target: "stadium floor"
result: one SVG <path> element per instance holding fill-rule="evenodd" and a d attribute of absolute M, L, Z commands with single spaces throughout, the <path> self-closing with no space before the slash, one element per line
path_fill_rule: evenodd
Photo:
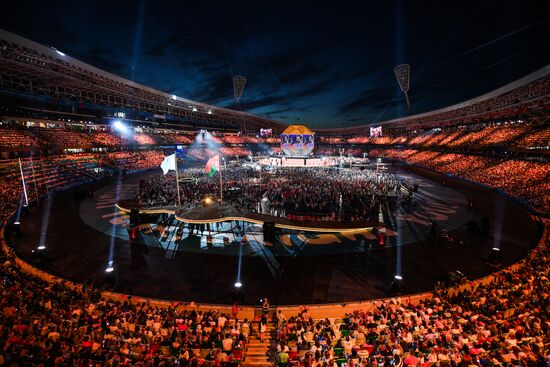
<path fill-rule="evenodd" d="M 126 228 L 127 216 L 114 207 L 115 185 L 111 183 L 94 184 L 94 198 L 78 198 L 74 190 L 56 193 L 53 199 L 46 236 L 46 251 L 39 257 L 34 251 L 39 241 L 46 206 L 42 205 L 23 215 L 20 234 L 13 235 L 11 242 L 19 256 L 46 271 L 70 280 L 90 283 L 118 291 L 143 296 L 206 303 L 232 303 L 254 304 L 266 296 L 275 304 L 342 303 L 388 296 L 391 282 L 400 265 L 403 277 L 402 291 L 412 293 L 430 290 L 435 281 L 448 279 L 450 271 L 459 270 L 472 280 L 496 270 L 487 263 L 487 256 L 496 243 L 500 242 L 502 265 L 508 265 L 525 256 L 537 239 L 537 225 L 528 211 L 519 204 L 489 189 L 417 168 L 389 166 L 390 170 L 419 184 L 419 191 L 415 195 L 416 206 L 391 213 L 384 209 L 383 216 L 389 234 L 386 246 L 380 246 L 373 233 L 308 233 L 286 230 L 278 233 L 278 241 L 271 247 L 264 247 L 261 227 L 244 223 L 227 223 L 214 230 L 212 244 L 205 241 L 209 229 L 192 234 L 186 226 L 181 227 L 181 238 L 175 239 L 175 234 L 181 224 L 175 221 L 164 227 L 165 235 L 153 233 L 159 218 L 150 217 L 138 241 L 131 243 Z M 134 197 L 139 181 L 147 173 L 131 176 L 124 181 L 119 192 L 119 199 Z M 236 294 L 233 285 L 236 281 L 240 247 L 238 232 L 244 228 L 248 241 L 242 252 L 241 279 L 243 286 Z M 484 217 L 489 217 L 490 233 L 488 237 L 468 231 L 468 222 L 474 220 L 479 224 Z M 105 271 L 111 242 L 114 246 L 115 271 L 107 277 Z M 467 208 L 467 198 L 475 199 L 476 209 Z M 237 243 L 223 244 L 223 236 Z M 435 236 L 431 232 L 434 218 L 436 223 Z M 445 177 L 446 185 L 441 184 Z"/>

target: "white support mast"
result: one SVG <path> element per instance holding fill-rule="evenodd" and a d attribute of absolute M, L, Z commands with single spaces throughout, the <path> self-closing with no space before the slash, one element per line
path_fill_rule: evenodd
<path fill-rule="evenodd" d="M 21 159 L 19 158 L 18 158 L 20 170 L 22 182 L 24 194 L 26 205 L 27 207 L 29 204 L 28 197 L 27 193 L 25 180 L 22 167 Z"/>

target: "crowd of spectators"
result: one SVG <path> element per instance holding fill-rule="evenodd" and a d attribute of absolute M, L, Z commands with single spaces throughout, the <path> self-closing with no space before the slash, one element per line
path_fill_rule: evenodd
<path fill-rule="evenodd" d="M 216 367 L 241 360 L 251 329 L 251 322 L 215 311 L 204 311 L 186 310 L 181 306 L 158 308 L 145 303 L 120 302 L 102 298 L 99 292 L 88 286 L 69 287 L 62 283 L 50 283 L 22 272 L 14 266 L 14 261 L 8 257 L 0 257 L 0 347 L 0 366 L 207 366 Z"/>
<path fill-rule="evenodd" d="M 30 202 L 45 195 L 49 191 L 59 190 L 95 180 L 103 177 L 103 172 L 93 169 L 98 167 L 97 157 L 84 153 L 46 157 L 41 159 L 37 157 L 22 159 L 21 164 L 25 179 L 27 197 Z M 21 203 L 26 202 L 24 195 L 19 164 L 18 160 L 11 160 L 0 161 L 0 198 L 0 221 L 4 221 Z"/>
<path fill-rule="evenodd" d="M 144 170 L 160 166 L 165 156 L 162 150 L 147 150 L 145 151 L 138 151 L 116 152 L 108 153 L 106 157 L 108 161 L 112 162 L 115 167 L 126 170 L 128 172 Z"/>
<path fill-rule="evenodd" d="M 102 147 L 114 147 L 121 146 L 127 144 L 127 141 L 120 136 L 104 131 L 95 131 L 91 133 L 90 132 L 94 145 Z"/>
<path fill-rule="evenodd" d="M 135 133 L 134 138 L 135 142 L 139 145 L 154 145 L 157 143 L 154 136 L 150 134 L 144 133 Z"/>
<path fill-rule="evenodd" d="M 372 308 L 354 311 L 343 320 L 313 320 L 306 311 L 288 318 L 279 313 L 277 333 L 279 364 L 311 367 L 362 366 L 376 367 L 425 366 L 507 366 L 540 367 L 548 365 L 549 317 L 549 236 L 546 230 L 538 247 L 517 267 L 499 272 L 490 283 L 473 282 L 458 291 L 438 287 L 432 297 L 417 304 L 395 299 L 377 301 Z M 251 329 L 250 322 L 216 312 L 186 310 L 178 305 L 168 308 L 158 308 L 145 303 L 120 302 L 102 298 L 99 292 L 88 286 L 74 288 L 62 283 L 50 283 L 21 271 L 14 266 L 14 258 L 0 255 L 0 365 L 33 365 L 66 366 L 110 365 L 215 367 L 241 360 Z M 397 159 L 495 187 L 528 201 L 539 210 L 550 211 L 550 164 L 546 161 L 421 150 L 428 148 L 442 149 L 508 147 L 528 149 L 549 148 L 550 128 L 511 120 L 548 106 L 550 77 L 546 76 L 511 91 L 476 104 L 421 118 L 407 120 L 403 128 L 417 125 L 425 130 L 371 139 L 364 132 L 350 137 L 319 136 L 317 154 L 339 155 L 344 144 L 406 145 L 408 149 L 382 149 L 368 154 Z M 271 173 L 242 168 L 224 171 L 224 197 L 237 207 L 253 211 L 263 211 L 261 202 L 264 197 L 272 215 L 288 215 L 294 212 L 319 212 L 330 218 L 361 220 L 376 212 L 377 201 L 408 186 L 389 175 L 376 176 L 369 170 L 340 170 L 337 174 L 329 169 L 297 170 L 278 169 Z M 119 147 L 124 145 L 193 144 L 193 134 L 147 131 L 125 137 L 112 131 L 60 128 L 26 128 L 1 125 L 0 132 L 0 150 L 29 150 L 37 148 L 74 148 Z M 158 167 L 166 155 L 161 151 L 151 151 L 54 156 L 43 162 L 48 172 L 32 173 L 25 159 L 23 165 L 31 186 L 40 180 L 61 182 L 59 188 L 84 182 L 90 169 L 108 165 L 129 171 Z M 2 224 L 23 199 L 22 187 L 16 160 L 0 161 L 0 218 Z M 203 170 L 190 169 L 183 174 L 181 192 L 185 205 L 201 205 L 206 196 L 218 197 L 219 181 L 206 175 Z M 153 177 L 141 183 L 138 200 L 149 205 L 173 204 L 176 200 L 175 180 L 169 175 Z M 224 144 L 223 155 L 250 155 L 250 144 L 271 144 L 274 151 L 278 150 L 279 139 L 221 133 L 213 138 L 215 144 Z M 192 147 L 187 153 L 195 159 L 204 160 L 216 153 L 207 147 Z M 362 148 L 345 146 L 345 154 L 361 155 Z M 32 189 L 27 192 L 31 201 L 34 194 Z"/>
<path fill-rule="evenodd" d="M 155 139 L 159 142 L 163 144 L 192 144 L 194 140 L 194 136 L 190 134 L 184 133 L 180 133 L 174 130 L 167 130 L 165 131 L 163 130 L 155 133 Z"/>
<path fill-rule="evenodd" d="M 413 189 L 405 182 L 388 173 L 377 173 L 373 170 L 322 168 L 299 169 L 282 167 L 263 172 L 255 169 L 231 167 L 223 171 L 224 200 L 239 209 L 286 217 L 301 214 L 310 214 L 333 220 L 349 220 L 353 221 L 366 220 L 378 214 L 378 204 L 384 202 L 393 206 L 404 191 L 403 200 Z M 190 168 L 179 173 L 181 205 L 188 207 L 202 205 L 205 197 L 219 197 L 219 179 L 209 177 L 203 170 Z M 174 177 L 168 176 L 154 176 L 142 181 L 137 199 L 139 203 L 150 207 L 175 205 L 177 201 L 177 185 Z"/>
<path fill-rule="evenodd" d="M 408 298 L 377 301 L 370 307 L 352 312 L 340 321 L 334 319 L 314 320 L 308 315 L 307 307 L 298 315 L 287 318 L 282 312 L 278 316 L 277 341 L 276 353 L 280 365 L 313 367 L 354 366 L 445 366 L 476 367 L 506 366 L 545 367 L 549 362 L 548 346 L 550 335 L 549 304 L 547 299 L 550 295 L 549 234 L 546 230 L 538 246 L 519 266 L 498 272 L 490 282 L 474 281 L 458 289 L 436 287 L 432 297 L 413 305 Z"/>
<path fill-rule="evenodd" d="M 250 155 L 251 151 L 248 149 L 244 147 L 236 146 L 232 147 L 224 146 L 220 148 L 220 152 L 223 156 L 236 157 L 246 157 Z"/>
<path fill-rule="evenodd" d="M 77 153 L 43 157 L 25 158 L 21 160 L 29 202 L 44 195 L 49 191 L 59 190 L 103 178 L 107 172 L 107 168 L 111 171 L 120 169 L 129 172 L 148 169 L 158 167 L 166 155 L 162 151 L 150 150 L 152 151 L 128 152 L 117 152 L 105 154 Z M 8 159 L 0 161 L 0 216 L 0 221 L 4 222 L 18 206 L 24 194 L 18 159 Z"/>
<path fill-rule="evenodd" d="M 9 218 L 12 212 L 17 206 L 22 198 L 22 191 L 18 185 L 17 187 L 17 180 L 13 178 L 0 177 L 0 196 L 3 200 L 0 200 L 0 220 L 2 223 Z M 32 192 L 28 194 L 34 196 Z"/>
<path fill-rule="evenodd" d="M 134 131 L 129 129 L 123 133 L 106 127 L 98 128 L 91 128 L 85 125 L 79 128 L 63 128 L 59 127 L 41 128 L 29 128 L 18 125 L 7 125 L 0 124 L 0 150 L 25 150 L 41 148 L 45 149 L 58 148 L 62 149 L 73 148 L 90 149 L 96 147 L 120 147 L 136 145 L 144 145 L 153 146 L 161 144 L 193 144 L 195 134 L 173 130 L 145 131 Z"/>
<path fill-rule="evenodd" d="M 268 199 L 271 209 L 278 213 L 315 213 L 324 217 L 328 215 L 332 220 L 341 219 L 354 221 L 367 220 L 378 214 L 378 203 L 387 202 L 394 204 L 390 198 L 398 199 L 401 195 L 401 188 L 408 185 L 392 174 L 384 173 L 377 173 L 370 169 L 310 168 L 306 169 L 282 169 L 262 185 L 267 189 L 263 195 Z"/>
<path fill-rule="evenodd" d="M 352 137 L 347 139 L 347 144 L 399 145 L 419 148 L 458 149 L 458 148 L 476 150 L 498 147 L 515 147 L 525 149 L 536 147 L 542 148 L 550 146 L 550 128 L 528 123 L 522 120 L 504 121 L 463 125 L 451 127 L 411 131 L 411 132 L 373 138 L 363 137 Z"/>
<path fill-rule="evenodd" d="M 409 149 L 403 150 L 389 149 L 373 151 L 371 154 L 405 161 L 409 163 L 429 168 L 438 171 L 458 176 L 496 188 L 500 189 L 512 195 L 526 200 L 539 210 L 550 211 L 550 163 L 546 161 L 523 160 L 508 158 L 492 158 L 475 155 L 456 154 Z"/>
<path fill-rule="evenodd" d="M 315 154 L 326 155 L 326 154 L 339 155 L 341 149 L 345 150 L 346 154 L 361 155 L 369 145 L 382 146 L 404 146 L 414 149 L 423 148 L 458 151 L 471 150 L 485 151 L 497 148 L 512 148 L 523 151 L 548 149 L 550 145 L 550 127 L 517 118 L 515 119 L 487 121 L 469 124 L 459 124 L 451 127 L 423 129 L 398 133 L 394 131 L 390 135 L 370 138 L 367 134 L 342 137 L 327 135 L 316 136 Z M 121 147 L 135 145 L 145 145 L 149 146 L 178 144 L 189 145 L 192 150 L 202 149 L 197 144 L 196 133 L 184 131 L 160 129 L 138 129 L 134 132 L 123 133 L 105 128 L 99 129 L 73 128 L 69 129 L 59 128 L 28 128 L 1 125 L 0 149 L 13 150 L 22 150 L 34 148 L 77 148 L 90 149 L 94 147 Z M 281 143 L 279 137 L 262 138 L 252 135 L 228 134 L 218 134 L 212 133 L 209 141 L 224 150 L 224 154 L 245 156 L 256 150 L 275 151 Z"/>
<path fill-rule="evenodd" d="M 29 149 L 37 144 L 37 139 L 33 136 L 26 134 L 21 130 L 19 129 L 2 127 L 0 134 L 0 150 L 7 149 L 5 150 L 18 149 Z"/>
<path fill-rule="evenodd" d="M 550 126 L 546 125 L 546 126 L 538 128 L 538 129 L 527 134 L 519 139 L 515 144 L 519 147 L 526 149 L 549 149 L 550 145 Z"/>

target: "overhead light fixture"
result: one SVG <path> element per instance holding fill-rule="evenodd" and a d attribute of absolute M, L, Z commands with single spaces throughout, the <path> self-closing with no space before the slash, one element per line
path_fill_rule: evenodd
<path fill-rule="evenodd" d="M 238 288 L 242 287 L 242 283 L 238 281 L 234 284 L 234 287 Z"/>

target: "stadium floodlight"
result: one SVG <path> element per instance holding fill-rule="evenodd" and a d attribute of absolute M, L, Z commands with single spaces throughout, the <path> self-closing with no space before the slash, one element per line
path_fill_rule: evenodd
<path fill-rule="evenodd" d="M 192 108 L 192 112 L 197 112 L 197 108 L 193 106 Z"/>
<path fill-rule="evenodd" d="M 395 275 L 394 278 L 395 279 L 399 281 L 403 279 L 401 275 Z"/>
<path fill-rule="evenodd" d="M 108 265 L 105 271 L 106 273 L 110 273 L 114 271 L 113 261 L 112 260 L 108 262 Z"/>
<path fill-rule="evenodd" d="M 242 96 L 246 82 L 246 77 L 239 75 L 235 76 L 233 76 L 234 97 L 238 104 Z"/>
<path fill-rule="evenodd" d="M 177 99 L 177 96 L 176 95 L 172 95 L 172 99 L 175 100 Z"/>
<path fill-rule="evenodd" d="M 213 113 L 212 109 L 208 109 L 207 113 L 210 115 Z"/>
<path fill-rule="evenodd" d="M 130 130 L 129 127 L 120 120 L 119 121 L 118 119 L 113 121 L 113 128 L 118 131 L 122 134 L 126 135 L 129 134 Z"/>
<path fill-rule="evenodd" d="M 242 287 L 242 283 L 238 281 L 233 285 L 237 288 L 238 288 Z"/>
<path fill-rule="evenodd" d="M 54 48 L 53 48 L 56 52 L 58 55 L 62 56 L 66 56 L 66 54 Z"/>
<path fill-rule="evenodd" d="M 410 82 L 410 64 L 402 64 L 394 67 L 394 73 L 396 77 L 401 90 L 405 95 L 406 100 L 409 111 L 410 109 L 410 101 L 408 95 L 409 88 Z"/>

